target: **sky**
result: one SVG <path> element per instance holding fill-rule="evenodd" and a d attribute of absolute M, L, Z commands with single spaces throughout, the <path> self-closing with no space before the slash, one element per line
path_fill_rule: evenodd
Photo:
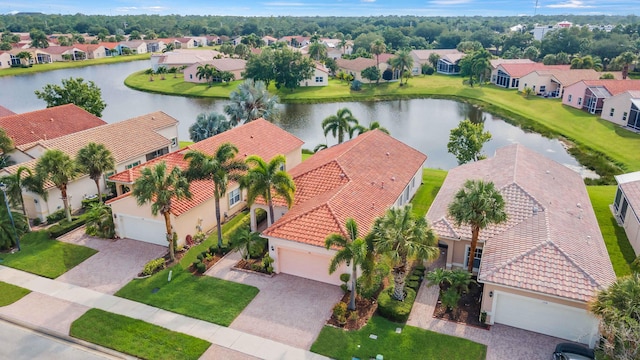
<path fill-rule="evenodd" d="M 18 12 L 40 12 L 48 14 L 75 14 L 124 15 L 151 14 L 166 15 L 170 14 L 191 15 L 279 16 L 369 16 L 392 15 L 443 16 L 479 16 L 550 15 L 560 15 L 564 14 L 587 15 L 601 14 L 608 15 L 640 15 L 640 0 L 634 0 L 230 0 L 190 0 L 186 1 L 156 0 L 122 0 L 108 1 L 86 0 L 42 0 L 14 1 L 0 0 L 0 15 Z"/>

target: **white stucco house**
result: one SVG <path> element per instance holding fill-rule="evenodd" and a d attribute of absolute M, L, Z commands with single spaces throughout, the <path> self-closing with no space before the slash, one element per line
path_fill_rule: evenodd
<path fill-rule="evenodd" d="M 636 255 L 640 255 L 640 218 L 638 215 L 640 212 L 640 172 L 634 172 L 615 176 L 618 186 L 613 203 L 612 210 L 617 219 L 619 224 L 623 226 Z"/>

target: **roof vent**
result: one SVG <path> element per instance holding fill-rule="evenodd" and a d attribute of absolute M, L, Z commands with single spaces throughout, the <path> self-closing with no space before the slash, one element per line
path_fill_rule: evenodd
<path fill-rule="evenodd" d="M 343 179 L 347 176 L 343 173 L 342 173 L 339 175 L 341 179 Z"/>
<path fill-rule="evenodd" d="M 395 176 L 392 176 L 391 179 L 391 181 L 395 181 Z"/>
<path fill-rule="evenodd" d="M 152 116 L 151 119 L 154 120 L 155 120 L 155 116 Z"/>
<path fill-rule="evenodd" d="M 576 204 L 577 208 L 582 208 L 581 203 L 578 203 Z"/>
<path fill-rule="evenodd" d="M 372 202 L 371 209 L 374 209 L 375 207 L 375 202 Z"/>
<path fill-rule="evenodd" d="M 546 172 L 546 174 L 550 174 L 550 170 L 546 170 L 545 174 Z"/>
<path fill-rule="evenodd" d="M 255 136 L 251 135 L 250 138 L 253 139 L 254 137 Z"/>
<path fill-rule="evenodd" d="M 381 182 L 381 189 L 384 189 L 384 182 Z"/>
<path fill-rule="evenodd" d="M 534 206 L 532 210 L 533 210 L 533 214 L 536 215 L 537 215 L 539 210 L 537 206 Z"/>
<path fill-rule="evenodd" d="M 386 152 L 386 156 L 389 157 L 390 155 L 390 153 L 388 152 Z"/>
<path fill-rule="evenodd" d="M 53 122 L 55 120 L 52 118 L 50 118 L 50 122 Z"/>

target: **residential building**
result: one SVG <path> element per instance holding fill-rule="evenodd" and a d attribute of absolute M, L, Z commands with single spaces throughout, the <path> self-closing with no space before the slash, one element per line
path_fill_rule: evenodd
<path fill-rule="evenodd" d="M 262 37 L 262 41 L 264 41 L 265 45 L 268 46 L 269 46 L 276 43 L 278 40 L 277 38 L 273 37 L 267 35 Z"/>
<path fill-rule="evenodd" d="M 195 38 L 182 37 L 184 38 L 177 38 L 173 39 L 173 41 L 175 49 L 191 49 L 197 47 Z"/>
<path fill-rule="evenodd" d="M 427 218 L 437 235 L 441 246 L 447 249 L 446 268 L 466 268 L 471 260 L 479 283 L 483 284 L 481 310 L 487 313 L 488 324 L 498 323 L 594 346 L 598 339 L 598 320 L 588 312 L 588 303 L 597 291 L 607 288 L 616 279 L 601 232 L 583 181 L 579 174 L 570 169 L 518 144 L 498 148 L 494 157 L 460 166 L 450 170 L 427 214 Z M 448 214 L 448 207 L 465 182 L 473 179 L 493 182 L 505 201 L 506 222 L 498 225 L 490 225 L 480 231 L 478 245 L 474 255 L 470 254 L 471 229 L 469 225 L 458 225 Z"/>
<path fill-rule="evenodd" d="M 222 54 L 215 50 L 201 49 L 178 49 L 168 52 L 151 55 L 151 60 L 152 68 L 155 72 L 161 65 L 168 68 L 175 67 L 188 66 L 196 63 L 210 61 L 215 58 L 222 57 Z"/>
<path fill-rule="evenodd" d="M 490 60 L 491 70 L 491 74 L 490 79 L 491 83 L 499 86 L 504 87 L 511 88 L 511 79 L 505 74 L 503 70 L 499 70 L 498 67 L 499 65 L 508 64 L 530 64 L 535 63 L 528 59 L 506 59 L 499 58 Z M 500 75 L 501 79 L 498 83 L 498 75 Z"/>
<path fill-rule="evenodd" d="M 636 90 L 631 90 L 610 97 L 604 100 L 603 105 L 602 118 L 617 124 L 621 126 L 625 126 L 635 131 L 640 131 L 640 91 Z"/>
<path fill-rule="evenodd" d="M 7 108 L 0 105 L 0 117 L 8 116 L 11 115 L 15 115 L 16 113 Z M 0 127 L 4 129 L 5 128 L 1 125 L 0 126 Z M 1 124 L 1 121 L 0 123 Z"/>
<path fill-rule="evenodd" d="M 531 88 L 535 94 L 547 97 L 558 98 L 563 97 L 564 89 L 569 86 L 583 80 L 598 80 L 603 74 L 591 69 L 571 69 L 567 70 L 557 69 L 549 69 L 547 70 L 535 70 L 521 77 L 518 86 L 518 90 L 522 92 L 527 87 Z"/>
<path fill-rule="evenodd" d="M 315 63 L 314 72 L 311 78 L 303 80 L 299 83 L 301 87 L 316 86 L 328 86 L 329 70 L 323 64 L 319 63 Z"/>
<path fill-rule="evenodd" d="M 570 65 L 545 65 L 542 63 L 533 62 L 527 59 L 516 59 L 519 60 L 525 60 L 516 62 L 508 61 L 499 62 L 493 69 L 493 64 L 494 60 L 491 60 L 492 64 L 491 83 L 501 87 L 512 89 L 519 89 L 520 78 L 536 70 L 548 70 L 553 69 L 566 70 L 570 70 Z"/>
<path fill-rule="evenodd" d="M 116 171 L 123 171 L 137 165 L 151 160 L 159 156 L 178 149 L 178 121 L 162 112 L 156 112 L 118 122 L 94 127 L 84 130 L 51 139 L 44 139 L 17 146 L 15 153 L 21 153 L 21 157 L 30 158 L 28 161 L 2 169 L 0 173 L 14 174 L 21 165 L 34 170 L 38 159 L 48 150 L 57 148 L 73 158 L 81 148 L 92 142 L 105 145 L 113 154 L 116 164 Z M 43 220 L 48 215 L 63 207 L 60 191 L 50 182 L 46 182 L 45 189 L 48 193 L 47 200 L 31 192 L 23 192 L 27 214 L 29 218 L 39 218 Z M 86 175 L 77 178 L 68 184 L 67 190 L 72 210 L 80 208 L 82 199 L 96 195 L 97 191 L 95 182 Z M 105 181 L 101 180 L 99 185 L 106 191 Z"/>
<path fill-rule="evenodd" d="M 348 266 L 341 266 L 331 275 L 328 271 L 329 264 L 335 253 L 335 249 L 326 249 L 324 245 L 328 235 L 336 233 L 348 236 L 343 226 L 348 218 L 355 218 L 361 235 L 367 234 L 371 229 L 376 218 L 381 217 L 390 207 L 399 207 L 408 203 L 417 190 L 421 182 L 423 165 L 427 156 L 377 129 L 360 135 L 353 139 L 318 152 L 289 171 L 296 186 L 293 206 L 289 210 L 282 198 L 274 197 L 274 208 L 275 221 L 261 234 L 269 240 L 269 255 L 275 260 L 273 264 L 276 273 L 285 273 L 336 285 L 341 285 L 340 274 L 350 272 Z M 253 220 L 257 209 L 268 210 L 266 203 L 259 200 L 250 208 Z M 254 220 L 251 229 L 256 229 Z"/>
<path fill-rule="evenodd" d="M 0 51 L 0 69 L 6 68 L 10 68 L 12 64 L 12 58 L 11 53 L 10 53 L 7 51 Z"/>
<path fill-rule="evenodd" d="M 134 54 L 143 54 L 148 52 L 147 47 L 147 43 L 143 40 L 133 40 L 131 41 L 125 41 L 118 43 L 116 48 L 119 55 L 121 55 L 126 52 L 126 48 Z"/>
<path fill-rule="evenodd" d="M 246 66 L 246 60 L 233 58 L 219 58 L 190 65 L 184 69 L 184 81 L 189 82 L 204 83 L 208 80 L 204 78 L 199 79 L 197 75 L 198 69 L 201 66 L 208 64 L 210 65 L 219 71 L 227 71 L 233 73 L 235 77 L 235 80 L 239 80 L 243 78 L 242 74 L 245 70 Z M 220 81 L 220 79 L 213 79 L 213 81 Z"/>
<path fill-rule="evenodd" d="M 119 196 L 108 202 L 113 211 L 116 228 L 116 234 L 120 237 L 153 243 L 166 246 L 166 228 L 161 214 L 154 216 L 151 212 L 150 205 L 138 206 L 131 192 L 122 193 L 124 187 L 132 189 L 143 168 L 153 166 L 164 161 L 169 170 L 178 167 L 184 170 L 189 166 L 183 156 L 190 150 L 201 151 L 210 155 L 215 153 L 219 146 L 225 143 L 231 143 L 238 148 L 237 158 L 243 160 L 252 155 L 256 155 L 268 161 L 280 153 L 286 157 L 286 170 L 294 167 L 301 162 L 301 149 L 303 142 L 299 139 L 267 121 L 262 119 L 258 119 L 209 138 L 176 152 L 162 156 L 145 164 L 133 167 L 110 177 L 109 181 L 115 182 Z M 215 200 L 213 196 L 213 183 L 207 180 L 189 182 L 192 199 L 172 200 L 171 220 L 174 230 L 178 236 L 178 244 L 184 244 L 186 237 L 195 235 L 199 230 L 206 232 L 214 228 L 217 224 L 215 217 Z M 246 207 L 246 193 L 240 190 L 238 183 L 229 183 L 227 192 L 221 199 L 221 212 L 225 220 Z"/>
<path fill-rule="evenodd" d="M 346 59 L 337 59 L 336 63 L 339 70 L 354 76 L 354 80 L 360 81 L 364 83 L 368 83 L 371 82 L 367 79 L 363 78 L 361 72 L 365 69 L 372 66 L 376 67 L 376 59 L 362 58 L 360 57 L 352 60 Z M 390 64 L 381 60 L 378 65 L 381 75 L 386 70 L 391 68 Z M 392 80 L 397 80 L 399 77 L 399 71 L 393 69 L 393 76 Z"/>
<path fill-rule="evenodd" d="M 630 90 L 640 90 L 640 80 L 588 80 L 580 81 L 566 87 L 562 100 L 562 104 L 587 111 L 592 114 L 602 113 L 604 104 L 606 100 L 614 96 Z"/>
<path fill-rule="evenodd" d="M 430 55 L 435 53 L 440 57 L 450 54 L 463 54 L 456 49 L 429 49 L 427 50 L 412 50 L 410 53 L 414 61 L 413 63 L 412 74 L 417 75 L 421 74 L 422 65 L 427 64 L 433 66 L 429 60 Z"/>
<path fill-rule="evenodd" d="M 618 222 L 623 227 L 631 245 L 636 255 L 640 257 L 640 218 L 638 215 L 640 211 L 640 171 L 615 176 L 618 185 L 615 197 L 613 201 L 612 211 Z"/>
<path fill-rule="evenodd" d="M 285 36 L 279 39 L 278 38 L 278 42 L 284 42 L 288 45 L 295 48 L 299 48 L 308 45 L 310 42 L 311 37 L 297 36 Z"/>
<path fill-rule="evenodd" d="M 85 53 L 86 59 L 98 59 L 107 57 L 107 49 L 103 45 L 95 44 L 75 44 L 74 47 L 79 50 Z"/>
<path fill-rule="evenodd" d="M 51 56 L 51 60 L 55 62 L 84 60 L 87 59 L 87 54 L 82 50 L 74 45 L 75 46 L 50 46 L 43 51 Z"/>
<path fill-rule="evenodd" d="M 464 53 L 452 53 L 448 54 L 443 54 L 438 61 L 436 71 L 439 73 L 447 75 L 455 75 L 460 73 L 460 69 L 459 62 L 465 55 Z"/>

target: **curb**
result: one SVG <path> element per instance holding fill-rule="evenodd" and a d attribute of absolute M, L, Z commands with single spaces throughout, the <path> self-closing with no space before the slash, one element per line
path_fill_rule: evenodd
<path fill-rule="evenodd" d="M 116 359 L 131 360 L 137 360 L 138 358 L 127 354 L 121 353 L 115 350 L 82 340 L 70 336 L 50 329 L 39 326 L 2 314 L 0 314 L 0 320 L 28 329 L 59 340 L 81 346 L 86 348 L 109 356 Z"/>

